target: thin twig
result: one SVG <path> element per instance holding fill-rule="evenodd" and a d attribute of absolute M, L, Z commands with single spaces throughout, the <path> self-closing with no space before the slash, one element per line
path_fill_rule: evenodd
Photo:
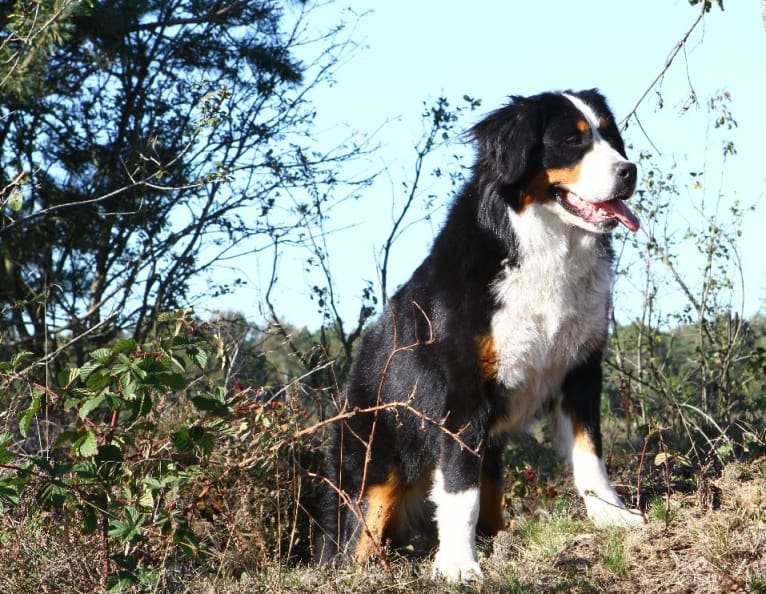
<path fill-rule="evenodd" d="M 633 107 L 620 122 L 620 129 L 625 130 L 630 119 L 636 115 L 639 108 L 649 94 L 662 79 L 671 66 L 678 53 L 685 48 L 688 40 L 691 34 L 702 21 L 705 14 L 705 4 L 703 1 L 702 9 L 694 21 L 678 42 L 674 46 L 667 58 L 661 70 L 641 95 Z"/>

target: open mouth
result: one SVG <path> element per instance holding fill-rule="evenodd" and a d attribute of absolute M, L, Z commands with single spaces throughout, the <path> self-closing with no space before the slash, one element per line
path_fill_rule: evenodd
<path fill-rule="evenodd" d="M 587 222 L 609 229 L 614 228 L 619 222 L 632 232 L 636 232 L 640 226 L 640 221 L 636 216 L 627 206 L 625 201 L 629 196 L 619 197 L 605 201 L 596 203 L 585 200 L 576 194 L 558 186 L 555 190 L 555 196 L 558 203 L 570 213 L 581 218 Z"/>

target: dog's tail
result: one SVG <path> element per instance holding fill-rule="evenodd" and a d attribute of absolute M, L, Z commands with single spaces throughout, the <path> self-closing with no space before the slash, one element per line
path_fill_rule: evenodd
<path fill-rule="evenodd" d="M 341 511 L 337 492 L 329 485 L 324 484 L 320 500 L 320 508 L 313 541 L 314 562 L 319 565 L 335 564 L 340 557 L 339 536 L 340 517 Z"/>
<path fill-rule="evenodd" d="M 315 563 L 321 565 L 336 564 L 341 557 L 342 545 L 342 540 L 345 507 L 342 502 L 339 461 L 339 428 L 334 426 L 329 446 L 326 450 L 321 472 L 321 487 L 318 499 L 318 507 L 313 542 L 313 559 Z"/>

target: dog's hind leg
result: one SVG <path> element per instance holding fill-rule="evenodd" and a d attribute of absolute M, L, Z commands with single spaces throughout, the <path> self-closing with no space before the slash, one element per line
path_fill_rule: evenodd
<path fill-rule="evenodd" d="M 404 490 L 401 480 L 396 472 L 390 471 L 384 482 L 366 486 L 361 500 L 354 510 L 349 510 L 350 518 L 356 526 L 356 535 L 352 556 L 353 560 L 358 563 L 363 563 L 379 552 L 392 528 L 392 524 L 397 517 Z"/>
<path fill-rule="evenodd" d="M 478 532 L 485 536 L 493 536 L 504 528 L 503 508 L 504 492 L 504 477 L 503 452 L 505 445 L 505 441 L 491 444 L 487 449 L 483 457 L 480 484 L 480 504 L 478 524 Z"/>

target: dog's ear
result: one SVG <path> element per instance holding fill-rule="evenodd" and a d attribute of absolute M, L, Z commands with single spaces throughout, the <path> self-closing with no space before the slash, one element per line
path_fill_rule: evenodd
<path fill-rule="evenodd" d="M 512 103 L 493 112 L 473 127 L 469 132 L 478 145 L 477 165 L 502 184 L 514 184 L 522 180 L 530 169 L 531 161 L 539 150 L 542 133 L 542 117 L 538 102 L 520 97 L 512 97 Z"/>

